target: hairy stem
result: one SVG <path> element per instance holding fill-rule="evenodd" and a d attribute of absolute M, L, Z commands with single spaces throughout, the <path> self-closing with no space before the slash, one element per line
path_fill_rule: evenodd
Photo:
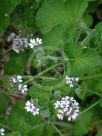
<path fill-rule="evenodd" d="M 81 43 L 81 44 L 84 48 L 85 44 L 86 46 L 87 44 L 90 40 L 95 34 L 95 30 L 93 29 L 87 36 Z"/>

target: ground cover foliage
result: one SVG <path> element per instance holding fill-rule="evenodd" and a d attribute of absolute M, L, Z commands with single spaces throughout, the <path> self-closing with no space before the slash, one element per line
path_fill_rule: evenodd
<path fill-rule="evenodd" d="M 102 136 L 102 0 L 1 0 L 0 3 L 0 136 L 4 135 L 7 136 Z M 63 103 L 65 107 L 63 107 Z"/>

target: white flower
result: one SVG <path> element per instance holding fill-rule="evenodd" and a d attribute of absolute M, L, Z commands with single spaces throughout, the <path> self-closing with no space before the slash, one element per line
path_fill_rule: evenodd
<path fill-rule="evenodd" d="M 41 44 L 42 44 L 42 39 L 37 38 L 35 39 L 30 39 L 30 43 L 29 44 L 30 48 L 35 48 L 33 47 Z"/>
<path fill-rule="evenodd" d="M 4 128 L 0 128 L 0 136 L 4 136 L 5 129 Z"/>
<path fill-rule="evenodd" d="M 19 84 L 18 87 L 19 91 L 23 94 L 28 91 L 27 85 L 25 85 Z"/>
<path fill-rule="evenodd" d="M 56 101 L 55 105 L 55 109 L 59 108 L 60 106 L 60 101 Z"/>
<path fill-rule="evenodd" d="M 79 81 L 79 77 L 78 77 L 74 79 L 76 80 L 74 81 Z"/>
<path fill-rule="evenodd" d="M 35 48 L 33 47 L 37 44 L 36 43 L 35 39 L 31 39 L 29 44 L 30 48 Z"/>
<path fill-rule="evenodd" d="M 39 108 L 36 108 L 35 105 L 32 111 L 32 112 L 34 116 L 38 114 L 39 114 Z"/>
<path fill-rule="evenodd" d="M 70 87 L 70 88 L 74 87 L 74 83 L 75 81 L 78 82 L 79 81 L 79 77 L 70 77 L 66 76 L 66 85 L 67 83 Z"/>
<path fill-rule="evenodd" d="M 24 80 L 22 80 L 22 76 L 18 75 L 16 76 L 11 77 L 13 83 L 20 83 Z"/>
<path fill-rule="evenodd" d="M 25 105 L 25 110 L 26 108 L 27 112 L 31 112 L 34 116 L 38 114 L 39 114 L 39 108 L 36 107 L 32 102 L 28 101 L 27 101 Z"/>
<path fill-rule="evenodd" d="M 57 115 L 58 119 L 63 120 L 64 116 L 64 112 L 62 110 L 58 110 L 58 114 Z"/>
<path fill-rule="evenodd" d="M 38 38 L 36 38 L 36 43 L 40 45 L 41 43 L 42 45 L 42 39 Z"/>
<path fill-rule="evenodd" d="M 55 109 L 57 110 L 57 115 L 58 119 L 59 119 L 63 120 L 64 116 L 68 118 L 69 121 L 73 121 L 78 117 L 79 113 L 79 103 L 72 97 L 67 96 L 65 97 L 64 97 L 60 100 L 62 101 L 56 101 L 54 105 L 55 105 Z"/>
<path fill-rule="evenodd" d="M 33 104 L 29 101 L 27 101 L 25 105 L 25 110 L 26 108 L 27 112 L 32 112 L 33 106 Z"/>

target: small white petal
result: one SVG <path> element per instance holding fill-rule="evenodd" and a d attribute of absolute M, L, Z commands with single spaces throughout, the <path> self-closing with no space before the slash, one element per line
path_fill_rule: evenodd
<path fill-rule="evenodd" d="M 28 101 L 26 102 L 26 106 L 28 106 L 32 103 L 29 101 Z"/>
<path fill-rule="evenodd" d="M 24 85 L 25 89 L 27 86 L 28 85 Z"/>
<path fill-rule="evenodd" d="M 68 117 L 68 121 L 71 121 L 71 117 Z"/>
<path fill-rule="evenodd" d="M 17 80 L 14 78 L 12 78 L 12 80 L 15 84 Z"/>
<path fill-rule="evenodd" d="M 75 99 L 72 97 L 70 97 L 70 100 L 73 101 Z"/>
<path fill-rule="evenodd" d="M 33 44 L 29 43 L 30 48 L 33 48 L 35 46 Z"/>
<path fill-rule="evenodd" d="M 5 132 L 5 130 L 6 129 L 2 128 L 1 127 L 0 132 Z"/>
<path fill-rule="evenodd" d="M 72 120 L 75 120 L 76 118 L 76 116 L 74 114 L 72 117 Z"/>
<path fill-rule="evenodd" d="M 4 133 L 1 133 L 2 136 L 4 136 Z"/>
<path fill-rule="evenodd" d="M 68 100 L 68 99 L 71 97 L 67 96 L 64 98 Z"/>
<path fill-rule="evenodd" d="M 55 105 L 55 109 L 56 109 L 60 107 L 60 102 L 58 101 L 56 101 Z"/>
<path fill-rule="evenodd" d="M 27 112 L 31 111 L 30 108 L 26 107 L 24 108 L 28 111 Z"/>
<path fill-rule="evenodd" d="M 42 39 L 36 38 L 36 42 L 39 44 L 42 44 Z"/>
<path fill-rule="evenodd" d="M 76 80 L 74 81 L 79 81 L 79 77 L 74 79 Z"/>
<path fill-rule="evenodd" d="M 63 120 L 63 115 L 59 114 L 57 114 L 58 119 Z"/>
<path fill-rule="evenodd" d="M 66 112 L 68 111 L 68 108 L 64 108 L 63 111 Z"/>
<path fill-rule="evenodd" d="M 22 76 L 18 75 L 17 78 L 18 79 L 22 79 Z"/>
<path fill-rule="evenodd" d="M 69 83 L 70 88 L 74 87 L 73 83 L 71 84 Z"/>
<path fill-rule="evenodd" d="M 75 101 L 74 104 L 74 106 L 78 106 L 79 104 L 79 103 Z"/>
<path fill-rule="evenodd" d="M 59 115 L 60 114 L 64 114 L 63 110 L 58 110 Z"/>

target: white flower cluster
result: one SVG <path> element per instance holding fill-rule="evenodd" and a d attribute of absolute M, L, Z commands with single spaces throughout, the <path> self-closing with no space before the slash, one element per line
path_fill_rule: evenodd
<path fill-rule="evenodd" d="M 34 116 L 39 114 L 39 108 L 36 107 L 33 103 L 34 102 L 28 101 L 27 101 L 25 105 L 25 110 L 26 108 L 27 112 L 31 112 Z"/>
<path fill-rule="evenodd" d="M 41 44 L 42 44 L 42 39 L 38 38 L 34 39 L 30 39 L 29 41 L 29 38 L 21 37 L 20 35 L 16 35 L 16 34 L 12 32 L 8 37 L 7 40 L 7 42 L 12 42 L 12 49 L 17 53 L 18 53 L 22 50 L 23 51 L 25 47 L 35 48 L 33 47 Z"/>
<path fill-rule="evenodd" d="M 23 82 L 22 77 L 23 76 L 18 75 L 16 76 L 11 77 L 13 83 L 17 85 L 18 87 L 18 92 L 19 90 L 21 94 L 25 94 L 28 90 L 26 83 L 25 85 L 20 84 Z"/>
<path fill-rule="evenodd" d="M 25 46 L 26 48 L 28 44 L 28 39 L 24 37 L 22 37 L 18 35 L 16 35 L 16 34 L 12 32 L 8 37 L 7 41 L 10 42 L 12 42 L 12 49 L 17 53 L 18 53 L 22 50 L 23 52 Z"/>
<path fill-rule="evenodd" d="M 57 111 L 57 115 L 58 119 L 63 120 L 64 117 L 67 117 L 68 119 L 68 121 L 73 121 L 78 117 L 79 113 L 79 103 L 72 97 L 67 96 L 65 97 L 64 97 L 60 100 L 62 101 L 56 101 L 55 104 L 55 108 Z"/>
<path fill-rule="evenodd" d="M 0 128 L 0 136 L 4 136 L 5 130 L 4 128 Z"/>
<path fill-rule="evenodd" d="M 34 47 L 39 45 L 42 44 L 42 39 L 37 38 L 35 39 L 31 39 L 29 44 L 30 48 L 34 48 Z"/>
<path fill-rule="evenodd" d="M 70 77 L 66 76 L 66 85 L 67 83 L 70 87 L 71 89 L 74 85 L 74 82 L 77 81 L 78 82 L 79 81 L 79 77 Z"/>

